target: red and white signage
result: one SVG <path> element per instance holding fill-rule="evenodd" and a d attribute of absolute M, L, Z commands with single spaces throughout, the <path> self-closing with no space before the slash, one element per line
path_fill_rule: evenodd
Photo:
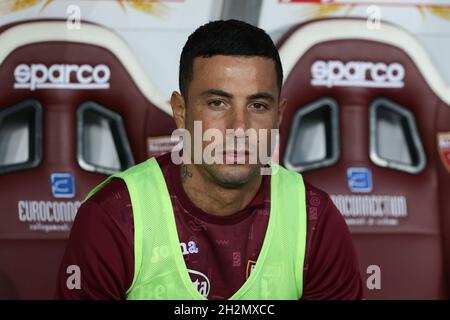
<path fill-rule="evenodd" d="M 450 172 L 450 132 L 446 132 L 444 133 L 438 133 L 437 137 L 438 147 L 439 154 L 442 161 L 448 172 Z"/>

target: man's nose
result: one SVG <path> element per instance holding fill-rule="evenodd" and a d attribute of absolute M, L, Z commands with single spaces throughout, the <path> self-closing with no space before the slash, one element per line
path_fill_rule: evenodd
<path fill-rule="evenodd" d="M 236 130 L 241 129 L 245 131 L 248 127 L 248 119 L 247 108 L 244 106 L 240 106 L 236 108 L 235 109 L 232 115 L 229 128 L 232 129 Z"/>

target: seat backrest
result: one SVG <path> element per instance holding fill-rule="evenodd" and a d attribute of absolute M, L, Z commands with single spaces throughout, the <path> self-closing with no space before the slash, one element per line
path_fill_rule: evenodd
<path fill-rule="evenodd" d="M 71 226 L 81 202 L 89 190 L 113 172 L 124 169 L 151 156 L 170 149 L 167 139 L 175 127 L 169 105 L 146 76 L 133 54 L 124 41 L 111 31 L 97 25 L 83 23 L 80 30 L 68 29 L 65 21 L 31 21 L 3 27 L 0 36 L 0 183 L 3 187 L 0 197 L 0 282 L 10 283 L 9 289 L 0 285 L 0 297 L 49 298 L 53 292 L 57 270 Z"/>
<path fill-rule="evenodd" d="M 282 95 L 289 100 L 280 130 L 280 160 L 287 168 L 303 172 L 306 179 L 329 193 L 350 227 L 359 258 L 361 270 L 366 287 L 366 297 L 370 299 L 428 299 L 448 297 L 448 275 L 449 237 L 450 201 L 447 195 L 450 184 L 450 174 L 445 165 L 445 154 L 449 154 L 450 108 L 450 90 L 442 80 L 425 51 L 414 37 L 397 27 L 383 23 L 380 30 L 367 29 L 365 20 L 353 19 L 324 19 L 297 25 L 290 29 L 278 44 L 285 74 Z"/>

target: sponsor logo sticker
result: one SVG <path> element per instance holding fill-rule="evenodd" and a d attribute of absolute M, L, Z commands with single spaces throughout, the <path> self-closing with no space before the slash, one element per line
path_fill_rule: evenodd
<path fill-rule="evenodd" d="M 372 182 L 372 177 L 370 169 L 363 167 L 352 167 L 347 169 L 347 174 L 348 186 L 351 192 L 364 193 L 371 192 L 373 187 Z"/>
<path fill-rule="evenodd" d="M 58 198 L 73 198 L 75 195 L 75 189 L 74 178 L 71 173 L 52 173 L 50 177 L 51 183 L 51 188 L 53 197 Z"/>

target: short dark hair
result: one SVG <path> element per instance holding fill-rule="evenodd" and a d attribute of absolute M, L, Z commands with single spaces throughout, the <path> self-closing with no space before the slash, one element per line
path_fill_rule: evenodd
<path fill-rule="evenodd" d="M 191 34 L 183 48 L 180 59 L 179 78 L 179 85 L 181 94 L 186 98 L 189 84 L 193 78 L 193 62 L 196 57 L 211 57 L 216 55 L 237 56 L 246 56 L 251 57 L 255 56 L 268 58 L 274 61 L 277 77 L 277 84 L 280 91 L 282 86 L 283 74 L 282 67 L 278 51 L 271 38 L 264 30 L 242 21 L 234 20 L 218 20 L 207 23 L 201 26 Z"/>

